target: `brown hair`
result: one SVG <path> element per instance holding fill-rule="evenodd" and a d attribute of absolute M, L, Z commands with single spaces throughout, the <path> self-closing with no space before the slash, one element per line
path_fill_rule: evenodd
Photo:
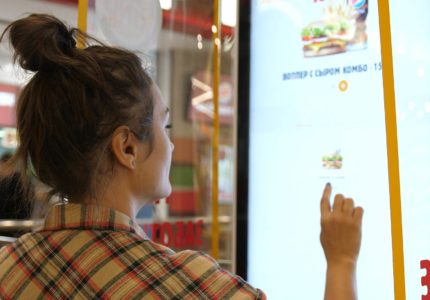
<path fill-rule="evenodd" d="M 99 180 L 99 175 L 105 172 L 102 162 L 105 157 L 112 159 L 108 144 L 112 134 L 119 125 L 127 125 L 143 141 L 151 141 L 153 106 L 153 101 L 151 89 L 152 81 L 143 69 L 141 60 L 133 53 L 122 49 L 106 46 L 75 28 L 70 30 L 63 22 L 52 16 L 41 14 L 33 14 L 13 22 L 3 31 L 0 41 L 8 31 L 10 42 L 15 51 L 14 59 L 25 69 L 36 73 L 23 89 L 17 101 L 17 132 L 20 143 L 12 160 L 22 175 L 30 168 L 38 179 L 52 189 L 50 194 L 57 194 L 72 201 L 78 201 L 87 195 L 94 196 Z M 98 43 L 83 49 L 76 48 L 75 38 Z"/>

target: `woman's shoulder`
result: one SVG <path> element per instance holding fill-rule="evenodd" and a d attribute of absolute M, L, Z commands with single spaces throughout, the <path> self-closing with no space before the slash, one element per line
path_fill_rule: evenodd
<path fill-rule="evenodd" d="M 204 252 L 191 250 L 184 250 L 169 255 L 169 259 L 171 260 L 173 265 L 177 266 L 185 276 L 187 276 L 193 289 L 201 291 L 202 294 L 208 296 L 210 299 L 215 298 L 242 299 L 265 299 L 264 293 L 252 286 L 239 276 L 233 274 L 229 271 L 222 268 L 216 260 Z"/>

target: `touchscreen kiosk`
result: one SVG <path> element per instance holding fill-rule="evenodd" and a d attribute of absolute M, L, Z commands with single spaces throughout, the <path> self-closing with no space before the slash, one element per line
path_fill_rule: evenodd
<path fill-rule="evenodd" d="M 251 56 L 249 154 L 249 197 L 248 278 L 251 284 L 264 290 L 271 299 L 323 299 L 326 262 L 319 240 L 320 228 L 320 200 L 324 185 L 329 182 L 333 185 L 334 191 L 353 198 L 357 204 L 365 208 L 362 245 L 358 265 L 358 292 L 360 299 L 394 299 L 390 211 L 383 87 L 377 0 L 253 0 L 251 8 Z"/>

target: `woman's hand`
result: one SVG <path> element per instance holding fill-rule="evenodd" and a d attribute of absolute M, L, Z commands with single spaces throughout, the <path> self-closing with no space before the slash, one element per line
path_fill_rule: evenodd
<path fill-rule="evenodd" d="M 331 185 L 327 184 L 324 190 L 321 202 L 321 233 L 320 238 L 327 262 L 327 271 L 325 299 L 356 299 L 356 264 L 359 253 L 361 241 L 361 229 L 363 210 L 361 207 L 355 207 L 352 199 L 339 194 L 335 196 L 332 208 L 329 201 L 332 190 Z"/>

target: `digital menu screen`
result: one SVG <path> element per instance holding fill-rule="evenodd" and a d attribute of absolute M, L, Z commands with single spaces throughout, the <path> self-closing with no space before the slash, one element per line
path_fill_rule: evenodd
<path fill-rule="evenodd" d="M 363 236 L 358 266 L 358 293 L 360 299 L 394 299 L 390 211 L 382 72 L 377 0 L 253 0 L 251 11 L 251 44 L 249 198 L 248 281 L 266 292 L 270 299 L 322 299 L 324 290 L 326 263 L 319 239 L 320 229 L 320 199 L 325 182 L 331 182 L 335 192 L 353 198 L 357 204 L 364 207 Z"/>

